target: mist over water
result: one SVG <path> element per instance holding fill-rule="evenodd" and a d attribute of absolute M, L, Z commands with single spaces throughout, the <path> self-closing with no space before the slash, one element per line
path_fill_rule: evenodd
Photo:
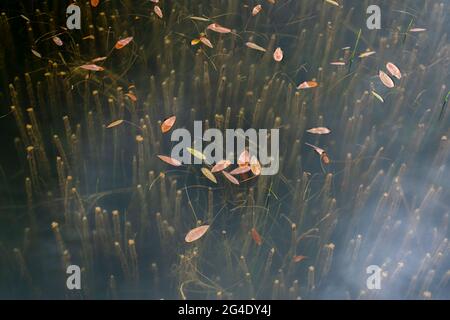
<path fill-rule="evenodd" d="M 253 17 L 254 1 L 160 1 L 163 18 L 156 16 L 152 1 L 100 1 L 98 8 L 84 2 L 81 6 L 81 30 L 66 30 L 65 2 L 57 1 L 1 3 L 0 68 L 0 117 L 2 150 L 0 164 L 0 298 L 51 299 L 450 299 L 449 222 L 450 200 L 450 110 L 444 104 L 450 78 L 450 1 L 337 1 L 341 7 L 315 0 L 261 2 L 263 10 Z M 204 128 L 280 129 L 280 172 L 274 176 L 234 175 L 240 185 L 234 184 L 220 172 L 214 173 L 216 184 L 201 173 L 206 164 L 172 166 L 156 156 L 169 155 L 175 143 L 161 129 L 161 122 L 174 114 L 177 120 L 171 129 L 184 128 L 193 133 L 194 121 L 202 121 Z M 393 77 L 395 88 L 387 88 L 378 77 L 389 61 L 401 69 L 401 80 Z M 381 30 L 368 30 L 366 8 L 373 3 L 381 8 Z M 68 265 L 81 267 L 81 290 L 69 290 L 66 286 Z M 381 267 L 381 289 L 369 289 L 366 284 L 370 264 Z M 201 224 L 211 226 L 200 239 L 187 243 L 185 234 Z M 96 64 L 105 69 L 97 72 L 79 68 L 99 57 L 107 57 Z M 213 22 L 233 30 L 229 33 L 218 33 L 206 28 Z M 308 128 L 327 127 L 332 133 L 324 135 L 307 133 Z M 323 149 L 331 160 L 329 164 L 306 142 Z M 316 81 L 319 86 L 303 90 L 296 87 L 305 81 Z M 275 62 L 272 54 L 278 46 L 283 49 L 283 61 Z M 117 41 L 130 36 L 134 38 L 121 49 L 114 48 Z M 213 47 L 191 42 L 206 36 Z M 256 43 L 267 51 L 250 49 L 245 42 Z M 365 51 L 376 51 L 372 56 L 359 58 Z M 63 41 L 62 47 L 54 43 L 55 34 Z M 107 128 L 115 120 L 126 120 L 119 125 Z M 329 65 L 336 61 L 346 62 L 344 66 Z M 427 28 L 422 32 L 410 32 L 414 28 Z"/>

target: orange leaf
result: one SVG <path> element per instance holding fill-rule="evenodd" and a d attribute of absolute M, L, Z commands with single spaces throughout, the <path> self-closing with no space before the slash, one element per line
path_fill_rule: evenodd
<path fill-rule="evenodd" d="M 129 36 L 131 37 L 129 37 L 122 39 L 118 40 L 115 45 L 116 50 L 117 49 L 121 49 L 130 43 L 133 39 L 133 37 Z"/>
<path fill-rule="evenodd" d="M 185 241 L 189 243 L 197 240 L 203 236 L 207 231 L 209 229 L 209 225 L 204 225 L 195 228 L 189 231 L 185 237 Z"/>
<path fill-rule="evenodd" d="M 167 133 L 173 126 L 176 120 L 176 116 L 171 116 L 163 121 L 161 125 L 161 129 L 162 133 Z"/>

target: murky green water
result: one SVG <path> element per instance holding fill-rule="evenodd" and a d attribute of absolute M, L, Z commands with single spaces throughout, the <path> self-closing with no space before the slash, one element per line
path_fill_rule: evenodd
<path fill-rule="evenodd" d="M 67 30 L 66 1 L 2 2 L 0 22 L 0 116 L 2 150 L 0 160 L 0 297 L 6 299 L 251 299 L 448 299 L 450 272 L 448 237 L 449 193 L 449 111 L 447 106 L 450 56 L 448 1 L 337 1 L 339 7 L 322 0 L 274 1 L 101 1 L 97 7 L 81 3 L 80 30 Z M 185 128 L 193 135 L 194 120 L 201 121 L 204 128 L 233 129 L 279 129 L 280 170 L 276 175 L 258 176 L 251 172 L 236 176 L 240 185 L 233 184 L 220 171 L 213 174 L 218 183 L 208 180 L 200 171 L 213 165 L 195 164 L 176 167 L 159 160 L 158 155 L 169 156 L 175 144 L 170 138 L 175 129 Z M 368 30 L 366 8 L 373 3 L 380 7 L 381 30 Z M 81 267 L 81 289 L 68 289 L 66 269 L 72 264 Z M 186 233 L 199 225 L 210 225 L 204 236 L 193 242 L 185 242 Z M 367 266 L 379 266 L 380 289 L 371 288 Z M 161 133 L 161 121 L 175 114 L 177 120 L 170 132 Z M 380 79 L 379 70 L 387 74 L 395 85 L 390 89 Z M 398 67 L 402 76 L 398 80 L 385 65 L 390 62 Z M 330 164 L 305 142 L 317 146 L 329 155 Z M 306 131 L 320 126 L 332 131 L 320 136 Z M 298 85 L 312 80 L 319 86 L 300 90 Z M 283 53 L 282 61 L 275 61 L 273 53 L 279 46 Z M 118 40 L 133 37 L 124 47 L 115 47 Z M 213 23 L 231 29 L 215 33 Z M 260 50 L 252 49 L 248 42 L 259 45 Z M 125 121 L 108 128 L 115 120 Z"/>

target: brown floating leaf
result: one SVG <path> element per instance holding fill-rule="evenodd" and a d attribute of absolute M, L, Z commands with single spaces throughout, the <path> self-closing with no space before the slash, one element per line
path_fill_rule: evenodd
<path fill-rule="evenodd" d="M 227 160 L 220 160 L 211 170 L 212 173 L 219 172 L 225 169 L 229 166 L 231 165 L 231 161 Z"/>
<path fill-rule="evenodd" d="M 104 68 L 95 64 L 88 64 L 80 66 L 80 68 L 87 70 L 94 71 L 103 71 L 104 69 Z"/>
<path fill-rule="evenodd" d="M 217 183 L 217 181 L 215 177 L 211 171 L 207 168 L 206 169 L 205 167 L 201 169 L 201 171 L 206 178 L 207 178 L 214 183 Z"/>
<path fill-rule="evenodd" d="M 394 87 L 394 83 L 393 81 L 384 71 L 380 70 L 379 73 L 379 77 L 381 81 L 385 86 L 389 88 L 393 88 Z"/>
<path fill-rule="evenodd" d="M 163 18 L 163 14 L 161 8 L 157 5 L 154 6 L 154 11 L 156 15 L 160 18 Z"/>
<path fill-rule="evenodd" d="M 258 160 L 255 156 L 252 156 L 250 160 L 250 167 L 252 172 L 255 176 L 259 176 L 261 173 L 261 166 Z"/>
<path fill-rule="evenodd" d="M 90 60 L 95 63 L 96 62 L 100 62 L 105 60 L 108 58 L 105 56 L 101 57 L 94 58 L 93 60 Z"/>
<path fill-rule="evenodd" d="M 321 161 L 326 165 L 328 165 L 331 161 L 327 153 L 325 152 L 323 152 L 321 156 Z"/>
<path fill-rule="evenodd" d="M 259 5 L 256 5 L 252 10 L 252 16 L 256 16 L 262 9 L 262 7 L 259 3 Z"/>
<path fill-rule="evenodd" d="M 224 27 L 216 23 L 211 23 L 213 24 L 208 25 L 207 29 L 211 30 L 218 33 L 230 33 L 231 31 L 231 29 Z"/>
<path fill-rule="evenodd" d="M 266 49 L 252 42 L 246 42 L 246 46 L 252 49 L 264 52 L 266 52 Z"/>
<path fill-rule="evenodd" d="M 124 95 L 131 99 L 134 103 L 135 102 L 137 101 L 137 98 L 133 93 L 129 92 Z"/>
<path fill-rule="evenodd" d="M 126 38 L 125 38 L 117 41 L 115 45 L 116 50 L 117 49 L 121 49 L 130 43 L 133 39 L 133 37 L 131 36 Z"/>
<path fill-rule="evenodd" d="M 307 145 L 311 147 L 321 156 L 321 155 L 326 151 L 314 145 L 308 143 L 304 143 Z"/>
<path fill-rule="evenodd" d="M 183 165 L 182 164 L 179 160 L 172 158 L 168 156 L 161 155 L 157 155 L 159 159 L 173 166 L 177 166 L 176 167 Z"/>
<path fill-rule="evenodd" d="M 276 49 L 273 54 L 273 57 L 276 62 L 280 62 L 283 58 L 283 52 L 281 48 L 279 47 L 277 48 Z"/>
<path fill-rule="evenodd" d="M 262 239 L 260 235 L 255 228 L 252 228 L 251 230 L 251 234 L 253 239 L 258 246 L 260 246 L 262 243 Z"/>
<path fill-rule="evenodd" d="M 116 120 L 107 125 L 106 128 L 112 128 L 122 124 L 125 121 L 122 119 L 118 119 L 120 120 Z"/>
<path fill-rule="evenodd" d="M 100 1 L 98 0 L 91 0 L 90 3 L 92 7 L 97 7 L 98 6 Z"/>
<path fill-rule="evenodd" d="M 402 75 L 400 69 L 394 64 L 390 62 L 389 61 L 386 65 L 386 67 L 390 74 L 397 78 L 397 79 L 401 79 Z"/>
<path fill-rule="evenodd" d="M 295 255 L 293 258 L 293 262 L 296 263 L 300 262 L 308 257 L 301 255 Z"/>
<path fill-rule="evenodd" d="M 324 134 L 328 134 L 332 131 L 331 130 L 325 127 L 315 127 L 317 128 L 312 128 L 307 130 L 308 133 L 323 135 Z"/>
<path fill-rule="evenodd" d="M 243 167 L 239 167 L 235 169 L 230 172 L 231 175 L 237 175 L 246 173 L 250 171 L 252 169 L 248 166 L 241 166 Z"/>
<path fill-rule="evenodd" d="M 306 81 L 302 83 L 296 88 L 299 89 L 305 89 L 314 88 L 318 86 L 318 83 L 315 81 Z"/>
<path fill-rule="evenodd" d="M 203 236 L 207 231 L 209 229 L 209 225 L 204 225 L 195 228 L 189 231 L 185 237 L 185 241 L 189 243 L 197 240 Z"/>
<path fill-rule="evenodd" d="M 208 40 L 205 36 L 201 36 L 199 39 L 203 44 L 211 48 L 213 48 L 213 46 L 209 39 Z"/>
<path fill-rule="evenodd" d="M 63 45 L 63 41 L 57 36 L 53 36 L 52 39 L 54 43 L 58 46 L 62 46 Z"/>
<path fill-rule="evenodd" d="M 161 129 L 162 133 L 167 133 L 173 126 L 176 120 L 176 116 L 171 116 L 163 121 L 161 125 Z"/>
<path fill-rule="evenodd" d="M 239 155 L 237 163 L 240 167 L 243 166 L 248 166 L 250 162 L 250 155 L 248 151 L 246 150 L 245 150 Z"/>
<path fill-rule="evenodd" d="M 238 185 L 239 185 L 239 181 L 234 177 L 232 175 L 225 171 L 222 171 L 223 175 L 232 183 Z"/>

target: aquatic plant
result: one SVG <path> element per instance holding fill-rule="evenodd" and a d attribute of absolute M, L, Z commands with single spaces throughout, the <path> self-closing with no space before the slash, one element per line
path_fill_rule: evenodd
<path fill-rule="evenodd" d="M 450 263 L 448 258 L 449 174 L 449 112 L 440 114 L 448 91 L 450 46 L 448 39 L 448 2 L 392 0 L 382 6 L 384 26 L 380 31 L 365 29 L 365 11 L 370 1 L 339 1 L 341 8 L 324 1 L 159 1 L 157 10 L 151 1 L 101 1 L 94 8 L 89 1 L 78 2 L 82 13 L 81 30 L 67 30 L 63 1 L 16 2 L 3 8 L 0 16 L 0 103 L 2 138 L 0 197 L 0 298 L 99 298 L 204 299 L 257 298 L 280 299 L 343 298 L 449 298 Z M 217 185 L 202 174 L 202 165 L 172 167 L 156 157 L 170 152 L 170 134 L 161 132 L 162 121 L 175 114 L 175 126 L 192 130 L 193 120 L 202 120 L 205 128 L 280 128 L 280 173 L 274 176 L 239 176 L 239 186 L 216 173 Z M 66 289 L 66 267 L 72 264 L 81 266 L 82 290 Z M 368 265 L 379 265 L 382 270 L 382 290 L 369 290 L 366 285 Z M 400 80 L 388 73 L 386 63 L 394 63 L 402 73 Z M 192 242 L 185 242 L 188 231 L 207 224 Z M 332 130 L 329 134 L 317 135 L 317 127 Z M 382 85 L 388 78 L 394 83 L 393 89 Z M 380 82 L 379 70 L 386 74 Z"/>

